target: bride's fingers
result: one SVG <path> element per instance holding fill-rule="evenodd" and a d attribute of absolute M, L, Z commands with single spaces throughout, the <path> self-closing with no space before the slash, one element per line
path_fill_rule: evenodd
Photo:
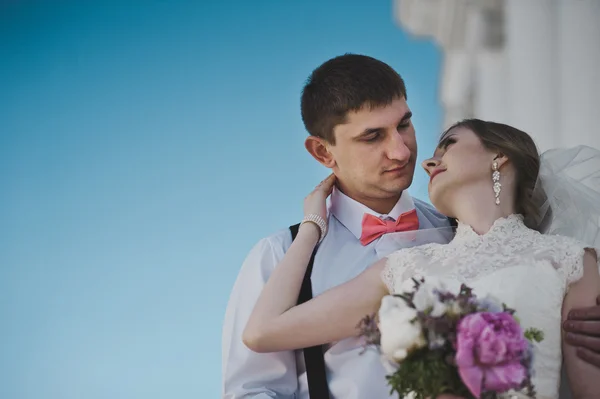
<path fill-rule="evenodd" d="M 322 187 L 327 194 L 329 195 L 332 191 L 336 180 L 336 176 L 332 173 L 322 182 Z"/>
<path fill-rule="evenodd" d="M 333 188 L 335 181 L 335 176 L 333 173 L 323 180 L 316 186 L 315 191 L 317 191 L 321 190 L 328 194 L 330 194 L 333 189 Z"/>

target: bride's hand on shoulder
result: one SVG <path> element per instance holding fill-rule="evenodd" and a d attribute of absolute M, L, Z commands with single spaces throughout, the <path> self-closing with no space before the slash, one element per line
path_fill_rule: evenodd
<path fill-rule="evenodd" d="M 332 192 L 336 179 L 335 175 L 332 173 L 325 179 L 319 183 L 316 187 L 304 200 L 304 216 L 314 214 L 319 216 L 325 220 L 327 219 L 327 213 L 326 200 Z"/>
<path fill-rule="evenodd" d="M 332 173 L 325 179 L 318 184 L 313 191 L 306 196 L 304 200 L 304 217 L 310 219 L 313 214 L 320 218 L 325 224 L 323 227 L 327 228 L 328 219 L 327 216 L 327 209 L 326 200 L 332 192 L 336 179 L 335 175 Z M 320 232 L 320 229 L 315 221 L 314 223 L 303 223 L 303 225 L 310 225 L 314 226 L 314 230 Z"/>

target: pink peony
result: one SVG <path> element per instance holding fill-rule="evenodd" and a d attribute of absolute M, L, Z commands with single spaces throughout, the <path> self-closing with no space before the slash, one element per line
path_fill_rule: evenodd
<path fill-rule="evenodd" d="M 505 392 L 511 389 L 519 389 L 527 377 L 527 369 L 521 364 L 521 360 L 528 347 L 528 342 L 524 336 L 521 328 L 511 314 L 505 312 L 495 313 L 482 312 L 469 315 L 463 318 L 458 325 L 456 362 L 462 381 L 476 398 L 480 397 L 482 391 Z"/>

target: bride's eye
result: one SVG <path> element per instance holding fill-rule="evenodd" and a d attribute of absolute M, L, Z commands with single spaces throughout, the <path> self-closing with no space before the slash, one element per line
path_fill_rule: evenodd
<path fill-rule="evenodd" d="M 456 139 L 452 137 L 449 137 L 444 139 L 439 143 L 438 148 L 446 150 L 449 146 L 456 143 Z"/>

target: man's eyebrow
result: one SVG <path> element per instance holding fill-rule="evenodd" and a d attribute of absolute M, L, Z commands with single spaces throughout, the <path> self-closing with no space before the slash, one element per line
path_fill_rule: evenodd
<path fill-rule="evenodd" d="M 376 133 L 382 130 L 382 128 L 367 128 L 359 134 L 361 135 L 359 136 L 363 136 L 368 135 L 374 133 Z"/>
<path fill-rule="evenodd" d="M 367 136 L 367 135 L 379 132 L 386 129 L 383 127 L 374 127 L 372 128 L 367 128 L 362 131 L 357 137 Z M 411 111 L 407 111 L 402 117 L 398 124 L 402 124 L 405 123 L 410 119 L 411 119 L 413 115 Z"/>
<path fill-rule="evenodd" d="M 413 115 L 411 111 L 407 111 L 404 115 L 400 121 L 400 123 L 405 122 L 410 119 L 411 119 Z"/>

